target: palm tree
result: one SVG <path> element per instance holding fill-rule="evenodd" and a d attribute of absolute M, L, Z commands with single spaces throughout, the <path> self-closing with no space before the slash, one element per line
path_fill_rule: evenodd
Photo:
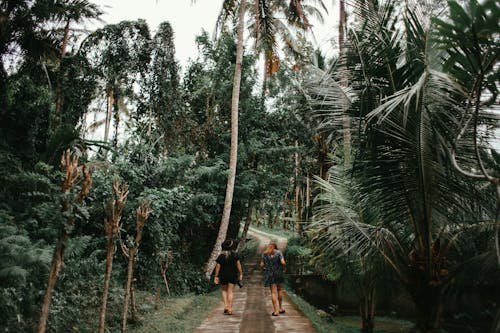
<path fill-rule="evenodd" d="M 304 7 L 301 0 L 292 1 L 288 7 L 284 7 L 284 1 L 278 1 L 254 0 L 255 17 L 254 20 L 256 41 L 262 45 L 261 49 L 264 50 L 266 65 L 266 74 L 272 74 L 278 69 L 279 63 L 276 51 L 275 25 L 280 22 L 273 17 L 273 11 L 279 9 L 287 8 L 286 12 L 289 23 L 301 28 L 306 29 L 310 28 L 307 16 L 307 12 L 311 12 L 321 16 L 320 12 L 312 6 L 308 6 Z M 220 251 L 220 246 L 226 237 L 227 231 L 229 224 L 236 172 L 238 133 L 238 114 L 239 90 L 241 79 L 241 68 L 243 49 L 243 35 L 246 1 L 239 1 L 238 35 L 234 81 L 233 88 L 231 114 L 231 147 L 228 180 L 222 218 L 216 242 L 206 265 L 205 274 L 209 277 L 215 266 L 215 261 Z M 222 10 L 217 21 L 217 29 L 223 29 L 227 19 L 233 15 L 238 7 L 238 1 L 234 0 L 224 0 Z M 291 39 L 285 34 L 284 42 L 291 46 Z M 313 2 L 318 2 L 324 7 L 322 1 L 318 0 Z"/>
<path fill-rule="evenodd" d="M 381 285 L 390 283 L 381 255 L 376 251 L 351 251 L 352 241 L 351 237 L 335 237 L 335 233 L 344 231 L 343 226 L 352 224 L 375 225 L 381 221 L 378 211 L 372 206 L 367 207 L 366 203 L 360 200 L 360 193 L 352 190 L 356 183 L 356 179 L 351 179 L 349 175 L 349 168 L 346 173 L 343 165 L 341 163 L 330 171 L 328 179 L 315 178 L 320 192 L 315 199 L 315 221 L 309 227 L 307 232 L 312 234 L 311 247 L 316 254 L 312 261 L 325 272 L 335 266 L 337 271 L 341 271 L 341 280 L 352 286 L 359 299 L 359 306 L 362 324 L 361 333 L 372 333 L 375 326 L 375 311 L 377 290 Z"/>
<path fill-rule="evenodd" d="M 215 244 L 205 268 L 205 273 L 208 279 L 215 267 L 215 261 L 220 253 L 221 245 L 226 237 L 229 224 L 236 174 L 238 138 L 238 113 L 240 86 L 242 70 L 243 48 L 243 38 L 244 20 L 246 1 L 241 1 L 239 5 L 238 28 L 236 57 L 231 108 L 231 142 L 229 168 L 227 184 L 222 218 Z M 223 10 L 227 9 L 231 10 L 237 3 L 233 0 L 225 0 Z"/>
<path fill-rule="evenodd" d="M 423 332 L 435 332 L 440 328 L 444 301 L 449 296 L 455 281 L 471 263 L 494 255 L 492 232 L 498 224 L 495 215 L 496 203 L 494 189 L 481 186 L 455 171 L 456 165 L 450 157 L 450 144 L 464 128 L 472 113 L 474 121 L 486 127 L 481 133 L 475 125 L 470 131 L 477 139 L 468 141 L 462 136 L 461 161 L 481 161 L 476 157 L 487 158 L 487 137 L 490 131 L 487 112 L 470 112 L 471 106 L 479 105 L 477 98 L 477 84 L 473 84 L 476 100 L 475 105 L 457 82 L 480 82 L 485 73 L 454 65 L 451 61 L 454 49 L 445 47 L 450 38 L 442 32 L 448 22 L 441 24 L 441 30 L 435 30 L 430 18 L 448 12 L 443 3 L 416 3 L 409 1 L 399 8 L 396 1 L 388 1 L 379 6 L 361 1 L 356 8 L 363 12 L 366 18 L 361 29 L 349 33 L 348 60 L 350 87 L 354 93 L 349 110 L 353 119 L 359 124 L 356 138 L 358 151 L 351 172 L 354 180 L 349 189 L 357 194 L 365 212 L 376 207 L 378 218 L 375 223 L 324 215 L 315 226 L 317 232 L 321 231 L 329 246 L 340 246 L 348 241 L 350 250 L 362 255 L 376 250 L 393 270 L 414 300 L 417 311 L 417 328 Z M 469 17 L 469 23 L 491 25 L 495 15 L 490 0 L 481 5 L 474 1 L 469 8 L 464 8 L 453 2 L 449 4 L 450 19 Z M 458 44 L 467 46 L 475 40 L 474 31 L 483 31 L 491 37 L 482 37 L 494 42 L 493 31 L 469 26 Z M 326 89 L 340 97 L 345 91 L 337 81 L 336 85 L 329 81 Z M 342 109 L 334 99 L 328 99 L 328 107 L 335 111 L 331 115 L 338 118 Z M 478 246 L 471 244 L 471 240 L 490 232 L 489 237 Z"/>

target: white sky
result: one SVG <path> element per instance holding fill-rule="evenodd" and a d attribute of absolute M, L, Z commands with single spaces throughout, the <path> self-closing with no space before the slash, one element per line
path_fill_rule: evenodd
<path fill-rule="evenodd" d="M 189 58 L 196 59 L 197 51 L 195 43 L 195 38 L 204 28 L 209 34 L 213 33 L 217 16 L 221 9 L 223 0 L 198 0 L 193 5 L 191 0 L 92 0 L 106 12 L 102 17 L 104 24 L 118 23 L 123 20 L 135 20 L 141 18 L 147 21 L 152 35 L 160 23 L 166 21 L 170 22 L 173 28 L 175 37 L 176 56 L 183 68 L 187 65 Z M 330 15 L 326 17 L 325 24 L 313 23 L 313 30 L 319 46 L 330 55 L 333 48 L 329 40 L 334 36 L 337 29 L 337 17 L 331 0 L 325 0 L 325 4 L 328 8 Z M 244 38 L 248 37 L 247 30 Z"/>

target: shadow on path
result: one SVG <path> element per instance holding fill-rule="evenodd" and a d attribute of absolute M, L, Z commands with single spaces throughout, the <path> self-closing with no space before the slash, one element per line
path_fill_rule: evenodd
<path fill-rule="evenodd" d="M 287 239 L 277 236 L 263 233 L 252 228 L 249 232 L 249 236 L 259 239 L 259 246 L 255 254 L 246 261 L 243 268 L 244 272 L 244 287 L 240 289 L 236 287 L 234 295 L 233 316 L 223 315 L 223 305 L 222 301 L 212 310 L 208 316 L 199 327 L 195 329 L 194 333 L 209 333 L 213 332 L 222 333 L 286 333 L 316 333 L 309 320 L 292 302 L 284 290 L 283 303 L 286 313 L 277 317 L 271 317 L 272 307 L 270 292 L 269 288 L 265 288 L 262 283 L 263 279 L 262 271 L 259 266 L 260 256 L 271 239 L 277 242 L 280 250 L 285 250 Z"/>

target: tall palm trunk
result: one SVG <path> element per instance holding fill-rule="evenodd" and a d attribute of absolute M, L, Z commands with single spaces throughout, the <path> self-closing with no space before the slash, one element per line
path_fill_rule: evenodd
<path fill-rule="evenodd" d="M 341 83 L 342 86 L 347 87 L 348 83 L 345 68 L 345 41 L 346 21 L 345 4 L 345 0 L 340 0 L 339 5 L 339 34 L 338 38 L 339 50 L 339 58 L 342 64 L 341 69 L 342 74 Z M 347 168 L 350 164 L 351 147 L 351 143 L 350 120 L 349 115 L 345 114 L 343 116 L 343 136 L 344 158 L 344 163 Z"/>
<path fill-rule="evenodd" d="M 216 242 L 213 249 L 206 266 L 205 275 L 209 278 L 215 266 L 215 261 L 220 253 L 220 248 L 222 243 L 226 237 L 229 224 L 236 173 L 238 137 L 238 112 L 240 88 L 242 68 L 243 44 L 243 40 L 244 18 L 246 1 L 241 1 L 240 4 L 238 26 L 238 34 L 235 69 L 232 96 L 231 119 L 231 146 L 230 153 L 229 172 L 222 218 Z"/>

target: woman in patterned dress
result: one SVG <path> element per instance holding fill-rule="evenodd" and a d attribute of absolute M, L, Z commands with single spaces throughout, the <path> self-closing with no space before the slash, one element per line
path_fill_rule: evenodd
<path fill-rule="evenodd" d="M 261 259 L 260 265 L 264 270 L 264 283 L 265 287 L 270 287 L 273 307 L 272 316 L 278 316 L 278 314 L 283 314 L 285 311 L 282 305 L 282 289 L 281 284 L 283 281 L 283 274 L 286 270 L 286 263 L 282 253 L 277 249 L 277 243 L 271 242 L 263 253 Z"/>

